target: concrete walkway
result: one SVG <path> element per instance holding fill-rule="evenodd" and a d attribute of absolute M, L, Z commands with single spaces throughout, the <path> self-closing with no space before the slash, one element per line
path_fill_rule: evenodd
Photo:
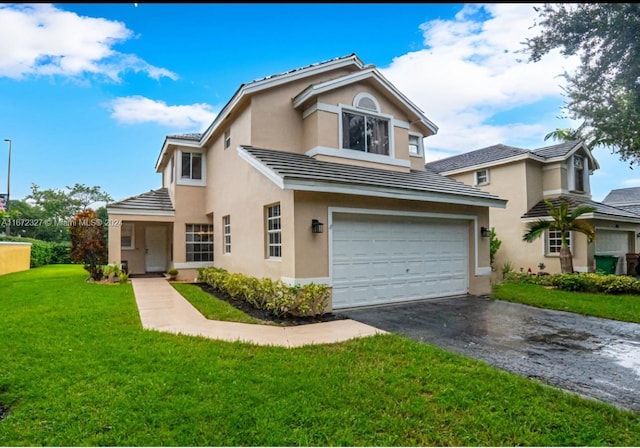
<path fill-rule="evenodd" d="M 279 346 L 291 348 L 312 344 L 336 343 L 359 337 L 365 337 L 386 332 L 365 324 L 349 319 L 313 324 L 285 327 L 208 320 L 181 295 L 163 278 L 136 278 L 131 280 L 143 328 L 178 334 L 199 336 L 231 342 L 240 341 L 261 345 Z"/>

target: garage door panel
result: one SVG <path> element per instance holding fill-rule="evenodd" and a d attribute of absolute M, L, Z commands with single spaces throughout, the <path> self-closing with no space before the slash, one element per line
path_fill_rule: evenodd
<path fill-rule="evenodd" d="M 403 218 L 375 215 L 334 214 L 332 226 L 332 267 L 334 308 L 386 303 L 449 295 L 465 294 L 468 290 L 468 224 L 462 221 L 415 218 Z"/>

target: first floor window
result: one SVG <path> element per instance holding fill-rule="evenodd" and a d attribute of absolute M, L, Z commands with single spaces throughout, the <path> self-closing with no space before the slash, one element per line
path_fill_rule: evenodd
<path fill-rule="evenodd" d="M 548 230 L 546 237 L 546 255 L 558 254 L 560 253 L 561 243 L 561 231 L 553 230 Z M 568 248 L 571 249 L 571 234 L 569 231 L 567 238 Z"/>
<path fill-rule="evenodd" d="M 198 180 L 202 180 L 202 154 L 198 153 L 186 152 L 182 152 L 181 160 L 182 164 L 181 169 L 181 178 L 185 179 Z"/>
<path fill-rule="evenodd" d="M 383 118 L 352 112 L 343 112 L 342 116 L 343 136 L 342 148 L 349 149 L 375 154 L 389 155 L 389 120 Z"/>
<path fill-rule="evenodd" d="M 209 224 L 186 224 L 186 261 L 190 262 L 213 261 L 213 225 Z"/>
<path fill-rule="evenodd" d="M 267 208 L 267 249 L 268 257 L 272 257 L 277 258 L 281 257 L 282 252 L 281 231 L 281 214 L 280 203 Z"/>
<path fill-rule="evenodd" d="M 223 229 L 223 253 L 231 253 L 231 231 L 230 214 L 222 217 Z"/>
<path fill-rule="evenodd" d="M 121 229 L 121 249 L 135 249 L 134 232 L 134 223 L 123 223 Z"/>

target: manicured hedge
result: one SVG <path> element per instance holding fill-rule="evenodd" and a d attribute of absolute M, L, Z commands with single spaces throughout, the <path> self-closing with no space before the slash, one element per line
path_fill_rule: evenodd
<path fill-rule="evenodd" d="M 216 290 L 235 299 L 244 300 L 259 309 L 268 310 L 279 316 L 286 315 L 315 315 L 324 314 L 328 304 L 330 293 L 327 285 L 313 283 L 302 286 L 290 286 L 280 280 L 273 280 L 266 278 L 259 279 L 238 273 L 230 273 L 223 269 L 212 267 L 200 269 L 198 279 L 206 283 Z"/>
<path fill-rule="evenodd" d="M 557 274 L 549 275 L 535 275 L 524 273 L 518 273 L 512 272 L 505 275 L 505 281 L 509 281 L 535 284 L 555 287 L 562 290 L 569 291 L 616 294 L 640 294 L 640 280 L 633 277 L 620 275 L 592 273 Z"/>
<path fill-rule="evenodd" d="M 3 236 L 0 237 L 0 241 L 31 243 L 31 248 L 30 267 L 32 268 L 50 264 L 71 264 L 72 262 L 70 255 L 70 244 L 66 243 L 48 242 L 36 239 L 20 237 Z"/>

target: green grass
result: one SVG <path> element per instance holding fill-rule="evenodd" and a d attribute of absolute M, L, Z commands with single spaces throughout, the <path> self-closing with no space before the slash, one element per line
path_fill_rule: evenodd
<path fill-rule="evenodd" d="M 186 283 L 171 283 L 174 288 L 208 319 L 256 324 L 269 324 L 269 323 L 253 317 L 236 308 L 225 301 L 203 291 L 199 286 Z"/>
<path fill-rule="evenodd" d="M 539 285 L 511 282 L 504 282 L 494 285 L 492 298 L 540 307 L 617 320 L 628 322 L 640 323 L 640 296 L 632 295 L 617 295 L 593 293 L 572 292 L 546 288 Z"/>
<path fill-rule="evenodd" d="M 356 446 L 513 446 L 640 445 L 640 415 L 572 395 L 448 352 L 395 335 L 381 335 L 337 344 L 308 346 L 295 349 L 257 346 L 142 330 L 131 285 L 106 285 L 85 283 L 87 275 L 81 267 L 57 265 L 0 277 L 0 402 L 10 410 L 0 422 L 0 446 Z"/>

